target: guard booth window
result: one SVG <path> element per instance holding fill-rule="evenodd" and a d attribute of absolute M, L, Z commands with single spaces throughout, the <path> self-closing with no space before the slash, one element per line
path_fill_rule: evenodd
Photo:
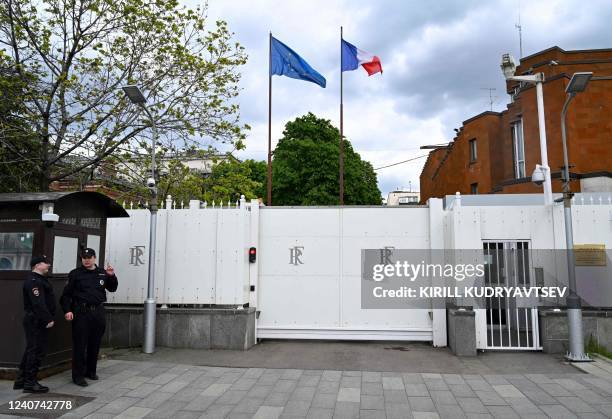
<path fill-rule="evenodd" d="M 30 269 L 30 265 L 29 263 L 32 256 L 32 248 L 34 236 L 34 232 L 7 232 L 3 233 L 0 233 L 0 270 L 8 270 L 25 271 Z"/>

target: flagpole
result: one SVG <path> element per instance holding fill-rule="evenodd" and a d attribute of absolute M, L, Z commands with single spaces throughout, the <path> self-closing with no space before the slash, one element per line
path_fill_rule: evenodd
<path fill-rule="evenodd" d="M 272 56 L 271 52 L 272 44 L 272 35 L 270 30 L 269 37 L 269 87 L 268 132 L 268 154 L 267 177 L 267 206 L 272 206 L 272 161 L 271 138 L 271 122 L 272 100 Z"/>
<path fill-rule="evenodd" d="M 344 170 L 343 135 L 343 82 L 342 59 L 342 48 L 343 28 L 341 25 L 340 30 L 341 39 L 340 46 L 341 69 L 340 73 L 340 128 L 339 151 L 339 204 L 344 206 Z"/>

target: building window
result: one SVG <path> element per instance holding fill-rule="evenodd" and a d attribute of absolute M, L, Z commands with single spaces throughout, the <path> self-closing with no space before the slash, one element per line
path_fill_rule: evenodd
<path fill-rule="evenodd" d="M 470 186 L 470 193 L 473 194 L 473 195 L 478 194 L 478 183 L 472 183 Z"/>
<path fill-rule="evenodd" d="M 32 232 L 7 232 L 3 233 L 0 233 L 0 270 L 17 270 L 19 271 L 30 270 L 30 260 L 32 256 L 34 233 Z"/>
<path fill-rule="evenodd" d="M 475 162 L 476 162 L 477 158 L 477 143 L 476 139 L 471 139 L 470 141 L 469 139 L 470 159 L 470 163 Z"/>
<path fill-rule="evenodd" d="M 523 128 L 522 119 L 512 124 L 513 155 L 513 162 L 515 178 L 525 178 L 525 158 L 524 145 Z"/>

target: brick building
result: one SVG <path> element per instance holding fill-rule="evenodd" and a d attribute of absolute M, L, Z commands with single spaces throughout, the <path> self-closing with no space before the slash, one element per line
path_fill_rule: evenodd
<path fill-rule="evenodd" d="M 429 197 L 441 197 L 459 192 L 463 194 L 514 193 L 542 193 L 542 188 L 531 183 L 531 174 L 540 160 L 536 86 L 509 80 L 506 85 L 512 101 L 503 112 L 484 112 L 465 121 L 452 142 L 430 152 L 420 177 L 421 201 L 425 202 Z M 565 89 L 573 73 L 584 71 L 593 72 L 593 77 L 585 92 L 578 94 L 570 104 L 566 123 L 569 161 L 571 168 L 572 190 L 576 192 L 612 191 L 612 49 L 565 51 L 556 46 L 521 59 L 515 75 L 544 73 L 546 79 L 543 84 L 548 160 L 551 171 L 553 192 L 561 192 L 561 169 L 563 162 L 560 116 L 566 96 Z"/>

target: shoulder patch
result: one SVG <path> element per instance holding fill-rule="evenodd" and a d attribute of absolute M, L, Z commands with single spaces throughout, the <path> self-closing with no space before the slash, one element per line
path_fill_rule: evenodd
<path fill-rule="evenodd" d="M 37 287 L 33 287 L 32 289 L 32 293 L 36 296 L 38 297 L 39 295 L 39 291 Z"/>

